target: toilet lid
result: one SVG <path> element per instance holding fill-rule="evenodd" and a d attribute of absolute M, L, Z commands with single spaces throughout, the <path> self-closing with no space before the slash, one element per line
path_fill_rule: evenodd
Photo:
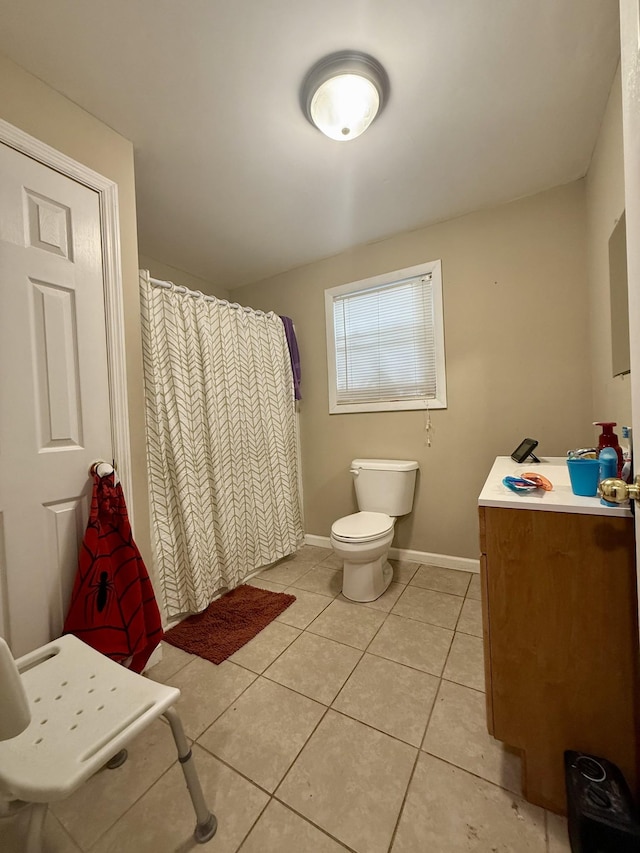
<path fill-rule="evenodd" d="M 367 541 L 378 537 L 392 530 L 394 525 L 394 519 L 383 513 L 362 511 L 339 519 L 332 526 L 332 535 L 341 540 L 352 540 Z"/>

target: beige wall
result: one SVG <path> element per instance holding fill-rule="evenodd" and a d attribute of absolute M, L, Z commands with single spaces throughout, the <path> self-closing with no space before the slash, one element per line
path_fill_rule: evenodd
<path fill-rule="evenodd" d="M 213 295 L 221 299 L 228 299 L 230 295 L 228 291 L 186 271 L 170 266 L 147 256 L 139 254 L 139 261 L 140 269 L 147 269 L 152 277 L 170 281 L 181 286 L 194 290 L 199 290 L 207 294 Z"/>
<path fill-rule="evenodd" d="M 569 447 L 594 440 L 590 420 L 597 416 L 627 420 L 626 384 L 602 373 L 609 314 L 603 283 L 609 277 L 604 254 L 609 233 L 622 208 L 619 96 L 615 85 L 588 180 L 579 182 L 526 199 L 368 245 L 232 292 L 235 300 L 293 316 L 298 331 L 303 368 L 301 416 L 306 532 L 327 535 L 334 519 L 356 508 L 347 465 L 356 456 L 416 458 L 421 467 L 413 514 L 398 523 L 396 546 L 458 556 L 477 557 L 476 497 L 495 455 L 507 453 L 527 434 L 538 438 L 542 455 L 562 454 Z M 446 350 L 449 408 L 433 413 L 433 447 L 425 446 L 423 412 L 328 415 L 323 289 L 436 258 L 443 260 Z M 129 400 L 132 444 L 136 539 L 149 560 L 149 519 L 147 499 L 133 159 L 132 145 L 105 125 L 9 61 L 0 56 L 0 117 L 117 182 L 119 187 Z M 199 279 L 146 258 L 141 259 L 154 275 L 225 297 Z M 585 291 L 588 208 L 592 349 L 588 345 L 589 314 Z M 594 363 L 593 395 L 590 363 Z"/>
<path fill-rule="evenodd" d="M 609 267 L 608 244 L 612 232 L 625 207 L 624 190 L 621 77 L 619 68 L 613 84 L 586 182 L 588 274 L 590 313 L 591 358 L 593 386 L 592 420 L 612 420 L 622 425 L 631 423 L 631 393 L 629 376 L 612 378 L 611 335 L 611 322 L 609 292 Z M 622 431 L 616 430 L 620 438 Z"/>
<path fill-rule="evenodd" d="M 151 557 L 144 426 L 142 359 L 139 311 L 137 238 L 133 152 L 131 143 L 57 92 L 4 57 L 0 55 L 0 117 L 77 161 L 84 164 L 118 184 L 124 301 L 126 358 L 133 472 L 133 505 L 136 541 L 149 566 Z"/>
<path fill-rule="evenodd" d="M 421 464 L 413 514 L 398 522 L 395 543 L 399 547 L 463 557 L 478 557 L 477 497 L 495 456 L 510 453 L 525 435 L 539 439 L 541 455 L 563 455 L 568 448 L 592 440 L 585 249 L 586 245 L 584 180 L 521 200 L 365 246 L 232 292 L 240 302 L 291 316 L 296 323 L 302 362 L 301 432 L 306 533 L 328 535 L 332 521 L 356 509 L 348 463 L 355 457 L 415 458 Z M 431 449 L 424 442 L 425 412 L 328 415 L 324 304 L 324 289 L 438 258 L 442 258 L 448 395 L 448 410 L 432 412 L 433 434 Z"/>

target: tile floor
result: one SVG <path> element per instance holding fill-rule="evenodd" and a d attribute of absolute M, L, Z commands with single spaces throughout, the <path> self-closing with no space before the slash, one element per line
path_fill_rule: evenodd
<path fill-rule="evenodd" d="M 487 735 L 484 716 L 484 685 L 478 576 L 412 563 L 394 563 L 395 581 L 378 601 L 362 606 L 341 597 L 341 570 L 330 551 L 305 545 L 298 554 L 261 573 L 251 584 L 296 595 L 297 601 L 257 637 L 219 667 L 169 646 L 149 676 L 182 689 L 179 708 L 188 737 L 195 741 L 194 753 L 205 793 L 220 822 L 217 836 L 203 848 L 192 843 L 193 817 L 167 725 L 159 720 L 131 745 L 129 761 L 117 771 L 102 770 L 69 800 L 52 806 L 46 823 L 46 853 L 182 853 L 197 849 L 219 853 L 511 853 L 569 853 L 565 821 L 521 799 L 519 758 Z M 0 823 L 0 850 L 20 852 L 24 817 Z"/>

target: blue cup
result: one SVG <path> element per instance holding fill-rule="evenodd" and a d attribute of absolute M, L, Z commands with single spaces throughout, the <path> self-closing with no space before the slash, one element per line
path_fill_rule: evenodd
<path fill-rule="evenodd" d="M 575 495 L 591 497 L 596 496 L 598 487 L 600 468 L 600 461 L 597 459 L 576 458 L 567 460 L 568 467 L 572 490 Z"/>

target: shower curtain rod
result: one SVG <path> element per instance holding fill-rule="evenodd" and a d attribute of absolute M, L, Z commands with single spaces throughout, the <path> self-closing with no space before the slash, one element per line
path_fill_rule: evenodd
<path fill-rule="evenodd" d="M 218 298 L 214 296 L 206 295 L 200 291 L 194 291 L 169 281 L 162 280 L 151 277 L 149 279 L 152 286 L 173 290 L 178 293 L 189 296 L 196 299 L 202 298 L 205 302 L 213 302 L 228 306 L 233 309 L 242 310 L 248 313 L 254 313 L 260 316 L 274 316 L 274 311 L 266 312 L 246 306 L 242 306 L 237 303 L 232 303 L 227 300 Z"/>

